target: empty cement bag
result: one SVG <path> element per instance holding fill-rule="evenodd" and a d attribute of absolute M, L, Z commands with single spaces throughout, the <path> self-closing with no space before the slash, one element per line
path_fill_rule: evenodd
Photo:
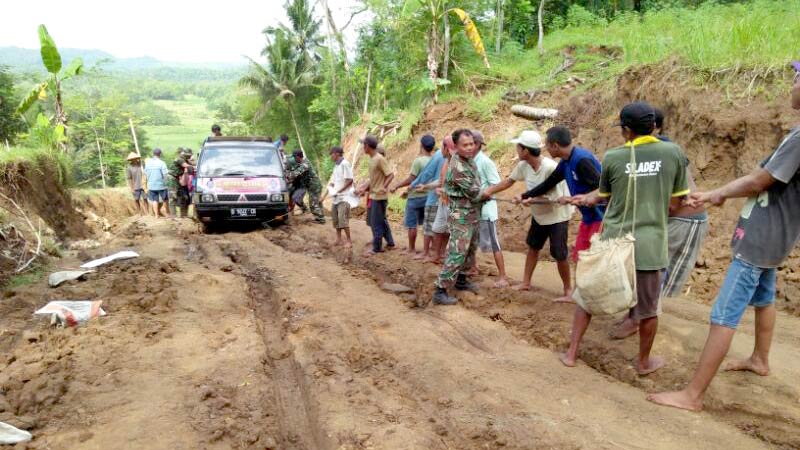
<path fill-rule="evenodd" d="M 48 283 L 50 287 L 56 287 L 64 282 L 73 280 L 81 278 L 83 275 L 94 272 L 93 270 L 86 270 L 82 271 L 64 271 L 56 272 L 50 275 L 48 279 Z"/>
<path fill-rule="evenodd" d="M 76 326 L 84 323 L 93 318 L 100 317 L 106 315 L 105 311 L 101 307 L 102 301 L 52 301 L 33 313 L 36 315 L 51 315 L 51 323 L 62 326 Z"/>
<path fill-rule="evenodd" d="M 28 441 L 32 439 L 32 435 L 28 432 L 23 430 L 18 429 L 6 423 L 0 422 L 0 444 L 14 444 Z"/>
<path fill-rule="evenodd" d="M 80 266 L 82 268 L 95 268 L 113 261 L 119 259 L 126 259 L 135 258 L 139 256 L 139 254 L 133 251 L 128 251 L 119 252 L 106 257 L 90 261 Z"/>

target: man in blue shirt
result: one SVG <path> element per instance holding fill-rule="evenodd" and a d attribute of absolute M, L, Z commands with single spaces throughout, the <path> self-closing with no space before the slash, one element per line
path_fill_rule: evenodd
<path fill-rule="evenodd" d="M 437 213 L 438 207 L 438 197 L 434 189 L 428 190 L 425 186 L 434 182 L 438 181 L 441 170 L 445 160 L 441 149 L 438 149 L 433 155 L 428 163 L 410 184 L 409 190 L 413 191 L 422 192 L 427 191 L 427 195 L 425 205 L 423 226 L 424 238 L 423 253 L 422 257 L 427 260 L 431 259 L 430 251 L 432 242 L 435 235 L 433 231 L 433 223 Z"/>
<path fill-rule="evenodd" d="M 168 194 L 166 183 L 168 173 L 168 169 L 165 163 L 160 159 L 162 152 L 160 148 L 153 149 L 153 157 L 146 160 L 145 165 L 144 172 L 147 178 L 148 198 L 152 205 L 154 217 L 158 217 L 162 216 L 161 210 L 162 204 L 166 204 L 166 211 L 169 211 Z"/>
<path fill-rule="evenodd" d="M 601 168 L 600 162 L 589 150 L 573 145 L 570 132 L 566 127 L 556 126 L 546 130 L 545 146 L 550 155 L 554 158 L 560 158 L 560 162 L 553 173 L 544 182 L 521 195 L 521 199 L 537 197 L 545 194 L 562 181 L 566 181 L 570 194 L 574 196 L 591 192 L 599 187 Z M 592 236 L 600 230 L 605 209 L 601 206 L 586 207 L 578 205 L 582 218 L 572 255 L 573 262 L 577 262 L 578 252 L 589 248 Z M 563 204 L 568 203 L 568 198 L 563 198 L 558 201 Z"/>

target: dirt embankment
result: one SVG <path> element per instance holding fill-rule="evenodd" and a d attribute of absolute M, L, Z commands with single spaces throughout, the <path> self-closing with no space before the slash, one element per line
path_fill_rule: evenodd
<path fill-rule="evenodd" d="M 691 162 L 693 174 L 700 189 L 714 188 L 749 172 L 776 147 L 787 131 L 797 123 L 798 115 L 791 109 L 785 96 L 768 101 L 763 96 L 742 98 L 729 95 L 725 89 L 716 84 L 698 85 L 691 72 L 680 68 L 680 64 L 672 61 L 662 64 L 635 68 L 626 72 L 616 81 L 616 90 L 603 86 L 585 91 L 574 81 L 534 96 L 531 103 L 537 106 L 558 108 L 561 113 L 557 121 L 545 120 L 532 122 L 510 115 L 509 103 L 501 103 L 493 119 L 483 124 L 465 116 L 463 104 L 454 103 L 440 104 L 429 108 L 423 120 L 415 127 L 412 139 L 406 144 L 389 149 L 388 155 L 400 175 L 406 174 L 411 162 L 419 150 L 418 142 L 422 134 L 431 133 L 439 139 L 461 126 L 481 130 L 488 141 L 506 141 L 528 127 L 543 132 L 555 123 L 567 125 L 573 131 L 575 144 L 591 149 L 601 158 L 606 150 L 621 144 L 619 129 L 612 126 L 623 104 L 639 99 L 645 100 L 661 108 L 666 114 L 666 134 L 682 146 Z M 692 297 L 708 303 L 713 300 L 730 259 L 729 242 L 743 201 L 730 201 L 724 207 L 710 209 L 710 232 L 698 261 L 698 265 L 687 285 Z M 525 238 L 530 221 L 530 211 L 505 203 L 500 203 L 500 231 L 503 247 L 516 251 L 525 250 Z M 782 307 L 800 315 L 800 251 L 795 251 L 779 272 L 779 295 Z M 497 163 L 501 176 L 508 176 L 516 160 L 513 144 L 490 155 Z M 509 197 L 522 191 L 523 187 L 518 182 L 511 191 L 498 196 Z M 571 232 L 574 237 L 578 218 L 576 214 Z"/>
<path fill-rule="evenodd" d="M 4 165 L 0 179 L 0 191 L 27 210 L 34 213 L 38 217 L 52 230 L 59 239 L 81 239 L 89 236 L 90 231 L 84 223 L 81 216 L 75 210 L 71 193 L 63 179 L 65 175 L 55 160 L 43 154 L 38 156 L 32 161 L 15 161 Z"/>

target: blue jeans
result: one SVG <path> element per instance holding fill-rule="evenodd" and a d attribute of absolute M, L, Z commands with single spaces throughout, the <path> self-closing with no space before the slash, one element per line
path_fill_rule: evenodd
<path fill-rule="evenodd" d="M 372 199 L 369 214 L 370 224 L 373 235 L 373 252 L 382 252 L 382 241 L 385 237 L 388 246 L 394 247 L 395 243 L 394 243 L 390 227 L 386 218 L 387 200 L 378 200 Z"/>
<path fill-rule="evenodd" d="M 406 203 L 404 223 L 405 227 L 409 229 L 416 229 L 418 226 L 423 225 L 426 199 L 426 197 L 417 197 L 415 198 L 409 198 Z"/>
<path fill-rule="evenodd" d="M 168 199 L 168 192 L 167 188 L 162 190 L 148 190 L 148 198 L 150 202 L 165 203 Z"/>
<path fill-rule="evenodd" d="M 712 324 L 736 329 L 747 307 L 752 306 L 759 308 L 771 305 L 775 302 L 777 272 L 775 268 L 761 268 L 748 263 L 738 258 L 734 258 L 729 268 L 717 298 L 712 308 L 710 319 Z"/>

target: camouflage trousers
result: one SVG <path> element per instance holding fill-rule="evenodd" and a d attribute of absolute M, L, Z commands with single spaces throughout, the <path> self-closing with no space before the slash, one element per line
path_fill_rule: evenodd
<path fill-rule="evenodd" d="M 435 285 L 439 288 L 447 289 L 452 287 L 460 273 L 466 274 L 474 264 L 479 235 L 479 208 L 459 208 L 451 206 L 450 210 L 449 225 L 450 238 L 448 243 L 446 257 L 441 271 Z"/>
<path fill-rule="evenodd" d="M 310 209 L 316 220 L 320 221 L 324 221 L 325 217 L 320 198 L 321 191 L 308 191 Z"/>

